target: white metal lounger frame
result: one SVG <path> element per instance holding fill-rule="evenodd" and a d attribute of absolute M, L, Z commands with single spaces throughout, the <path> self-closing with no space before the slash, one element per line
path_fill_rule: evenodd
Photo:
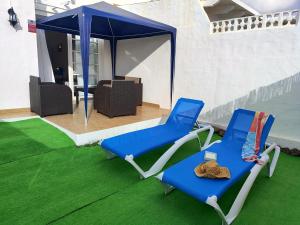
<path fill-rule="evenodd" d="M 230 209 L 228 214 L 226 216 L 217 202 L 217 196 L 211 196 L 207 198 L 206 203 L 211 206 L 215 209 L 222 220 L 222 225 L 230 225 L 238 215 L 242 208 L 252 186 L 258 175 L 264 166 L 268 164 L 268 176 L 272 178 L 280 153 L 280 147 L 275 144 L 269 145 L 268 143 L 268 147 L 261 155 L 262 164 L 256 164 L 251 170 L 249 175 L 244 183 Z M 175 188 L 167 184 L 164 184 L 165 188 L 165 193 L 167 194 L 171 191 L 175 189 Z M 274 150 L 275 152 L 272 160 L 270 163 L 270 158 L 269 154 Z M 163 177 L 163 172 L 155 177 L 161 181 Z M 216 143 L 220 143 L 222 141 L 216 141 L 210 145 L 212 145 Z"/>
<path fill-rule="evenodd" d="M 196 123 L 198 127 L 198 129 L 192 131 L 188 134 L 180 139 L 176 141 L 151 167 L 148 171 L 144 171 L 134 160 L 134 156 L 132 155 L 126 155 L 125 160 L 127 161 L 139 172 L 141 179 L 147 178 L 151 176 L 156 174 L 162 170 L 165 165 L 169 160 L 182 145 L 193 139 L 197 138 L 201 148 L 201 145 L 198 134 L 205 131 L 209 131 L 209 133 L 203 146 L 203 148 L 207 147 L 209 144 L 213 135 L 214 131 L 213 127 L 210 125 L 206 125 L 198 123 Z M 111 159 L 115 157 L 116 157 L 116 155 L 109 151 L 105 150 L 107 154 L 107 158 Z"/>

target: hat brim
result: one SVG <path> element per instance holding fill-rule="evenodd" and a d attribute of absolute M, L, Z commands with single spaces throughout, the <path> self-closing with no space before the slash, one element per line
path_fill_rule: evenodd
<path fill-rule="evenodd" d="M 202 172 L 202 168 L 204 163 L 201 164 L 194 169 L 194 171 L 196 175 L 196 176 L 200 177 L 211 178 L 219 178 L 217 179 L 225 178 L 230 179 L 231 177 L 231 175 L 229 169 L 225 167 L 219 167 L 220 171 L 218 174 L 212 174 L 204 172 Z"/>

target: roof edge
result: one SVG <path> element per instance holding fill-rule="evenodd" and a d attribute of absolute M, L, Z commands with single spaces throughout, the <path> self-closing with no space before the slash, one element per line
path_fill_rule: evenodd
<path fill-rule="evenodd" d="M 256 10 L 248 5 L 248 4 L 245 3 L 240 0 L 233 0 L 231 1 L 237 4 L 248 11 L 254 14 L 255 15 L 261 15 L 261 13 Z"/>

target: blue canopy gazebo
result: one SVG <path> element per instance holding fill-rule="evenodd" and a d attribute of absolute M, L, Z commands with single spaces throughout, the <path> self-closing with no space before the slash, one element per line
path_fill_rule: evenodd
<path fill-rule="evenodd" d="M 88 82 L 89 78 L 89 55 L 90 37 L 105 39 L 110 41 L 112 66 L 112 77 L 114 77 L 116 72 L 116 64 L 117 44 L 118 40 L 138 38 L 163 35 L 169 34 L 171 38 L 171 51 L 170 94 L 171 100 L 172 102 L 173 82 L 174 78 L 175 62 L 176 40 L 176 28 L 171 26 L 148 19 L 122 9 L 104 2 L 100 2 L 92 5 L 78 7 L 37 21 L 37 28 L 47 30 L 72 34 L 76 35 L 80 35 L 80 40 L 84 89 L 84 97 L 85 115 L 87 119 Z"/>

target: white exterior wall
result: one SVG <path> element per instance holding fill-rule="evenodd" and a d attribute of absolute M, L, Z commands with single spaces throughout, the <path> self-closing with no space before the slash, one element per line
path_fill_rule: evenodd
<path fill-rule="evenodd" d="M 282 11 L 292 10 L 296 9 L 300 9 L 300 1 L 298 0 L 273 0 L 237 0 L 237 2 L 241 1 L 239 2 L 245 3 L 249 6 L 261 13 L 261 14 L 266 13 L 272 13 Z"/>
<path fill-rule="evenodd" d="M 170 44 L 170 35 L 165 35 L 163 36 L 119 41 L 117 47 L 116 74 L 122 76 L 126 75 L 129 76 L 142 78 L 143 86 L 143 101 L 158 104 L 163 108 L 170 108 L 170 53 L 171 49 Z"/>
<path fill-rule="evenodd" d="M 27 23 L 28 18 L 29 19 L 35 20 L 34 0 L 25 0 L 27 1 L 17 0 L 11 1 L 14 9 L 20 21 L 20 25 L 22 26 L 22 30 L 17 31 L 9 24 L 7 11 L 10 7 L 10 0 L 1 0 L 0 21 L 0 33 L 1 37 L 0 44 L 0 48 L 1 52 L 0 57 L 0 109 L 21 108 L 29 107 L 29 88 L 28 84 L 29 80 L 29 75 L 38 75 L 37 49 L 36 40 L 36 34 L 28 32 Z"/>
<path fill-rule="evenodd" d="M 275 114 L 277 118 L 272 131 L 272 136 L 290 139 L 289 147 L 300 147 L 300 105 L 298 100 L 299 92 L 295 89 L 299 83 L 299 75 L 294 75 L 300 72 L 300 27 L 269 30 L 264 30 L 213 35 L 209 34 L 209 24 L 206 16 L 202 10 L 198 0 L 162 0 L 157 2 L 123 7 L 126 9 L 149 18 L 172 25 L 178 29 L 177 38 L 177 46 L 174 100 L 182 96 L 204 100 L 206 104 L 202 113 L 202 120 L 221 125 L 226 125 L 234 108 L 242 107 L 265 111 Z M 162 61 L 163 58 L 169 60 L 170 54 L 164 45 L 152 52 L 159 55 L 149 54 L 148 58 L 137 65 L 127 74 L 152 75 L 152 82 L 159 83 L 170 75 L 165 67 L 166 61 Z M 139 58 L 145 45 L 149 44 L 153 39 L 137 41 L 133 40 L 117 49 L 122 51 L 126 48 L 135 49 L 133 57 Z M 166 107 L 169 103 L 163 88 L 152 101 L 158 102 L 165 101 L 160 104 Z M 126 65 L 117 63 L 117 71 L 123 71 Z M 152 95 L 154 90 L 145 90 L 145 96 Z M 160 68 L 153 73 L 146 71 L 157 67 Z M 287 143 L 281 141 L 284 145 Z"/>

